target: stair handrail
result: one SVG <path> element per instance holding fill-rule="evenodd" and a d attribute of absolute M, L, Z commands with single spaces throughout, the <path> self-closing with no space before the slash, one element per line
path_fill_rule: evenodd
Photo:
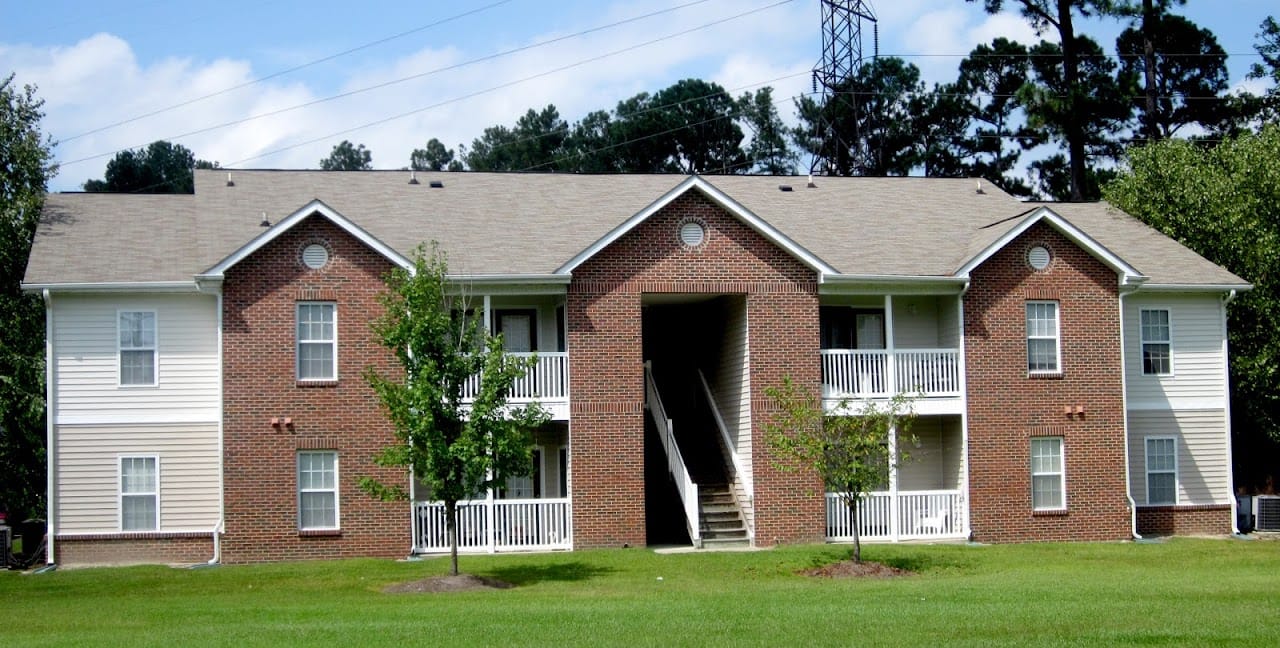
<path fill-rule="evenodd" d="M 699 519 L 699 501 L 697 484 L 693 482 L 678 447 L 673 430 L 673 421 L 668 418 L 653 378 L 651 362 L 646 360 L 644 367 L 646 394 L 646 403 L 657 428 L 668 460 L 668 470 L 676 484 L 685 512 L 687 528 L 691 540 L 695 546 L 701 546 L 701 527 Z"/>
<path fill-rule="evenodd" d="M 729 455 L 736 477 L 740 482 L 745 492 L 749 495 L 753 493 L 753 485 L 750 473 L 745 470 L 743 462 L 729 434 L 727 425 L 719 411 L 718 404 L 701 369 L 697 369 L 697 374 L 718 429 L 724 442 L 724 446 Z"/>

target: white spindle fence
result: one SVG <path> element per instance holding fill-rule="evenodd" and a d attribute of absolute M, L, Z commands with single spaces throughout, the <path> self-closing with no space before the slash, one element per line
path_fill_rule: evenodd
<path fill-rule="evenodd" d="M 539 352 L 537 353 L 508 353 L 509 356 L 520 358 L 537 357 L 537 363 L 514 382 L 508 400 L 514 402 L 564 400 L 568 399 L 568 354 L 564 352 Z M 479 376 L 472 376 L 463 387 L 463 400 L 473 399 L 479 390 Z"/>
<path fill-rule="evenodd" d="M 958 349 L 917 349 L 890 351 L 882 350 L 822 349 L 821 354 L 824 395 L 830 398 L 851 397 L 887 397 L 893 393 L 922 394 L 926 397 L 935 396 L 957 396 L 960 392 Z M 891 360 L 893 370 L 891 379 L 889 370 Z"/>
<path fill-rule="evenodd" d="M 863 497 L 859 505 L 859 537 L 865 541 L 964 538 L 966 512 L 962 494 L 957 490 L 932 490 L 928 491 L 903 491 L 898 493 L 897 507 L 893 505 L 891 493 L 885 492 L 872 492 Z M 839 493 L 826 493 L 827 540 L 832 541 L 853 541 L 852 516 L 845 501 Z M 896 522 L 893 513 L 895 507 L 897 511 Z"/>
<path fill-rule="evenodd" d="M 458 551 L 473 552 L 552 550 L 572 548 L 572 533 L 569 498 L 548 498 L 544 499 L 475 500 L 458 503 Z M 415 502 L 414 507 L 414 551 L 420 553 L 436 553 L 449 551 L 449 545 L 444 504 L 440 502 Z"/>

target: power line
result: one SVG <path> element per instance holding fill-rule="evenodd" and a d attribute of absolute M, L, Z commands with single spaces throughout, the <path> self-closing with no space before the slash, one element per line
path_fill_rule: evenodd
<path fill-rule="evenodd" d="M 728 17 L 602 54 L 511 81 L 369 122 L 319 137 L 300 142 L 229 163 L 232 166 L 334 138 L 367 128 L 391 122 L 432 109 L 459 102 L 581 66 L 703 30 L 789 3 L 795 0 L 781 0 L 770 4 L 759 7 Z"/>
<path fill-rule="evenodd" d="M 664 14 L 707 2 L 711 0 L 694 0 L 683 4 L 594 27 L 570 34 L 506 50 L 420 73 L 403 77 L 275 110 L 265 112 L 162 138 L 171 141 L 269 117 L 396 85 L 425 77 L 530 50 Z M 135 147 L 128 147 L 72 160 L 61 164 L 68 166 L 91 160 L 114 155 Z M 499 87 L 453 100 L 459 100 L 505 87 Z M 438 107 L 454 101 L 448 101 L 428 108 Z M 785 0 L 776 4 L 785 4 L 794 0 Z"/>
<path fill-rule="evenodd" d="M 511 0 L 499 0 L 488 5 L 457 14 L 434 22 L 367 43 L 233 86 L 133 117 L 96 128 L 61 140 L 67 142 L 164 113 L 202 101 L 248 87 L 304 69 L 435 27 L 511 2 Z"/>

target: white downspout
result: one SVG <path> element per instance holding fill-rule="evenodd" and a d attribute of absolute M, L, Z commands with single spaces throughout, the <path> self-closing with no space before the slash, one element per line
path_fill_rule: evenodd
<path fill-rule="evenodd" d="M 1237 297 L 1237 290 L 1233 289 L 1222 300 L 1221 319 L 1224 389 L 1224 427 L 1227 456 L 1226 468 L 1227 472 L 1228 492 L 1231 514 L 1231 526 L 1233 534 L 1240 534 L 1238 523 L 1239 516 L 1238 505 L 1234 490 L 1233 453 L 1231 435 L 1231 401 L 1228 344 L 1227 306 Z"/>
<path fill-rule="evenodd" d="M 896 425 L 890 427 L 888 440 L 890 460 L 889 464 L 890 538 L 892 542 L 899 542 L 901 533 L 900 526 L 901 522 L 898 480 L 898 461 L 897 430 Z M 884 296 L 886 365 L 885 372 L 886 387 L 890 397 L 898 395 L 896 372 L 896 355 L 893 329 L 894 325 L 893 312 L 893 295 Z"/>
<path fill-rule="evenodd" d="M 1131 525 L 1131 533 L 1133 538 L 1138 540 L 1143 539 L 1138 530 L 1136 503 L 1132 494 L 1130 445 L 1127 383 L 1127 376 L 1128 366 L 1126 360 L 1125 320 L 1124 299 L 1129 293 L 1124 292 L 1122 285 L 1118 290 L 1118 302 L 1120 329 L 1120 361 L 1122 388 L 1122 412 L 1123 420 L 1125 496 L 1130 509 Z"/>
<path fill-rule="evenodd" d="M 958 367 L 960 395 L 962 404 L 961 418 L 963 472 L 961 476 L 963 480 L 962 489 L 964 517 L 962 530 L 966 539 L 972 540 L 972 532 L 970 520 L 969 472 L 970 468 L 969 453 L 969 448 L 967 388 L 967 371 L 965 335 L 964 298 L 971 286 L 971 282 L 967 278 L 957 298 L 958 322 L 958 346 L 959 350 Z"/>
<path fill-rule="evenodd" d="M 221 557 L 220 537 L 225 528 L 225 470 L 224 447 L 224 417 L 225 400 L 224 396 L 223 345 L 223 295 L 220 287 L 215 296 L 216 300 L 216 328 L 218 367 L 218 477 L 219 505 L 218 520 L 212 532 L 213 548 L 213 555 L 208 564 L 220 564 Z"/>
<path fill-rule="evenodd" d="M 46 495 L 46 565 L 56 565 L 55 546 L 56 525 L 55 474 L 56 456 L 54 435 L 56 406 L 53 343 L 53 324 L 52 295 L 48 289 L 43 289 L 42 294 L 45 310 L 45 326 L 46 342 L 45 347 L 46 377 L 46 450 L 47 472 Z"/>

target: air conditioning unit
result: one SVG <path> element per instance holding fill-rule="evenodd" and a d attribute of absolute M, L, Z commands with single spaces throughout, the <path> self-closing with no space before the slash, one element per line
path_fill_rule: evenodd
<path fill-rule="evenodd" d="M 1254 510 L 1255 530 L 1262 531 L 1280 532 L 1280 496 L 1274 495 L 1259 495 L 1254 497 Z"/>

